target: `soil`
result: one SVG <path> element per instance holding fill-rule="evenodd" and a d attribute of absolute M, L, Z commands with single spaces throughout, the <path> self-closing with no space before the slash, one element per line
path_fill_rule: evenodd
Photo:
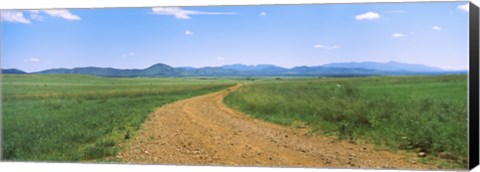
<path fill-rule="evenodd" d="M 377 168 L 416 169 L 437 169 L 437 167 L 420 163 L 416 154 L 399 151 L 395 152 L 375 149 L 373 145 L 361 143 L 354 143 L 328 136 L 311 136 L 307 135 L 308 130 L 278 125 L 253 118 L 227 107 L 223 102 L 224 97 L 241 86 L 240 84 L 228 89 L 213 93 L 179 101 L 164 106 L 156 110 L 146 121 L 132 139 L 122 146 L 123 151 L 116 156 L 127 163 L 146 164 L 193 165 L 249 166 L 290 167 L 344 168 L 366 168 L 373 169 Z"/>

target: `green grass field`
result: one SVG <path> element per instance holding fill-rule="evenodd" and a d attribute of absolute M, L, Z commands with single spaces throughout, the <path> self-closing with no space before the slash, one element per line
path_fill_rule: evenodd
<path fill-rule="evenodd" d="M 431 157 L 441 155 L 447 157 L 447 161 L 467 168 L 468 139 L 467 132 L 467 75 L 453 75 L 449 76 L 368 77 L 364 78 L 324 78 L 267 80 L 251 82 L 225 98 L 227 105 L 258 118 L 284 125 L 296 127 L 309 127 L 312 134 L 322 134 L 335 135 L 342 139 L 349 139 L 353 141 L 365 141 L 394 150 L 403 149 L 426 152 Z"/>
<path fill-rule="evenodd" d="M 119 150 L 117 145 L 133 137 L 134 133 L 154 109 L 171 102 L 224 89 L 236 83 L 228 80 L 203 80 L 191 78 L 105 78 L 77 75 L 2 75 L 2 127 L 3 131 L 2 156 L 3 160 L 40 161 L 103 161 L 112 156 Z"/>

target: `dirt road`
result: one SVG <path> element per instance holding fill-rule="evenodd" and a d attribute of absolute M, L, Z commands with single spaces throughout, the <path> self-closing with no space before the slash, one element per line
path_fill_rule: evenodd
<path fill-rule="evenodd" d="M 356 144 L 345 141 L 340 141 L 333 137 L 319 136 L 305 136 L 306 130 L 290 128 L 254 119 L 229 108 L 223 103 L 223 99 L 226 95 L 240 87 L 242 85 L 237 85 L 229 89 L 176 102 L 162 107 L 149 117 L 138 132 L 124 147 L 124 151 L 116 156 L 128 163 L 155 164 L 164 164 L 242 166 L 323 167 L 338 168 L 390 168 L 413 169 L 437 169 L 432 167 L 416 162 L 417 155 L 400 152 L 374 151 L 373 146 L 366 144 Z"/>

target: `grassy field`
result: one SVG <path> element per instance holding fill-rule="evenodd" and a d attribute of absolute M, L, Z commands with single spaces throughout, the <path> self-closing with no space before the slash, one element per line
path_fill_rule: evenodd
<path fill-rule="evenodd" d="M 367 141 L 391 149 L 403 149 L 426 152 L 431 157 L 442 156 L 447 162 L 467 167 L 468 142 L 467 137 L 467 75 L 452 75 L 446 76 L 373 77 L 361 78 L 325 78 L 266 80 L 259 80 L 248 84 L 225 98 L 227 105 L 251 115 L 272 122 L 295 127 L 309 127 L 312 134 L 322 134 L 335 135 L 342 139 L 349 139 L 353 141 Z"/>
<path fill-rule="evenodd" d="M 119 149 L 117 145 L 132 137 L 134 133 L 154 109 L 171 102 L 223 89 L 235 84 L 227 80 L 209 80 L 173 78 L 104 78 L 76 75 L 2 75 L 2 127 L 3 131 L 2 156 L 3 160 L 44 161 L 102 161 L 115 154 Z"/>

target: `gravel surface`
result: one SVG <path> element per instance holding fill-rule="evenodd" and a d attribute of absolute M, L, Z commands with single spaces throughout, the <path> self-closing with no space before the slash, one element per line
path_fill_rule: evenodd
<path fill-rule="evenodd" d="M 383 151 L 375 150 L 372 145 L 340 141 L 334 137 L 322 136 L 306 136 L 307 129 L 295 129 L 255 119 L 227 107 L 223 102 L 223 97 L 242 86 L 238 84 L 232 88 L 209 94 L 179 101 L 164 106 L 156 110 L 146 121 L 132 139 L 122 146 L 123 151 L 116 156 L 127 163 L 144 164 L 198 165 L 247 166 L 304 167 L 337 168 L 365 168 L 374 169 L 379 168 L 386 169 L 390 168 L 401 169 L 436 169 L 436 167 L 423 164 L 417 161 L 417 155 L 413 153 Z"/>

